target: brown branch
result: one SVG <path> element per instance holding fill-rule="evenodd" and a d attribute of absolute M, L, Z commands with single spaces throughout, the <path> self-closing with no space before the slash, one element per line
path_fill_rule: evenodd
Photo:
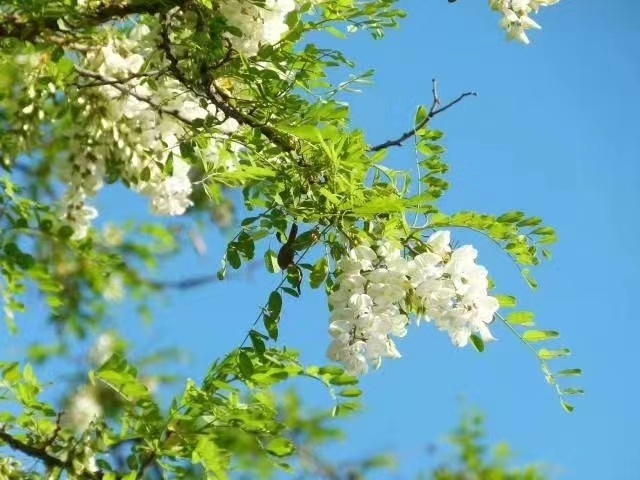
<path fill-rule="evenodd" d="M 257 130 L 274 144 L 287 152 L 297 152 L 297 147 L 291 140 L 276 129 L 265 124 L 235 108 L 232 104 L 232 99 L 218 88 L 210 75 L 205 80 L 205 91 L 199 91 L 192 86 L 192 82 L 188 79 L 179 64 L 180 60 L 174 55 L 171 45 L 169 27 L 170 18 L 166 12 L 161 22 L 161 40 L 159 46 L 164 53 L 169 63 L 169 70 L 179 82 L 195 95 L 210 102 L 227 117 L 232 118 L 241 124 L 248 126 Z M 229 53 L 222 60 L 220 65 L 226 63 L 230 58 Z"/>
<path fill-rule="evenodd" d="M 134 1 L 112 0 L 106 1 L 95 7 L 88 9 L 84 12 L 76 8 L 70 10 L 68 16 L 44 16 L 39 18 L 27 11 L 22 12 L 18 11 L 7 13 L 0 13 L 0 38 L 12 38 L 20 40 L 33 42 L 41 38 L 44 33 L 51 32 L 68 33 L 60 21 L 67 23 L 69 27 L 78 29 L 97 26 L 115 19 L 122 19 L 131 15 L 144 14 L 155 14 L 161 11 L 185 4 L 184 0 L 156 0 Z"/>
<path fill-rule="evenodd" d="M 56 467 L 66 469 L 69 465 L 62 460 L 49 454 L 42 449 L 31 446 L 15 438 L 5 431 L 4 426 L 0 431 L 0 440 L 7 444 L 12 449 L 23 453 L 33 458 L 35 458 L 43 462 L 48 467 Z"/>
<path fill-rule="evenodd" d="M 166 70 L 159 70 L 155 71 L 140 73 L 135 73 L 121 79 L 108 79 L 104 77 L 91 83 L 77 83 L 74 85 L 80 88 L 87 88 L 105 86 L 123 85 L 137 79 L 148 78 L 159 78 L 166 73 Z M 90 73 L 88 70 L 83 73 Z M 90 75 L 95 74 L 92 71 Z"/>
<path fill-rule="evenodd" d="M 47 444 L 42 448 L 38 448 L 27 444 L 6 432 L 6 425 L 0 428 L 0 440 L 12 449 L 20 452 L 32 458 L 42 461 L 45 466 L 51 468 L 58 468 L 72 473 L 76 472 L 74 466 L 71 460 L 63 460 L 46 452 Z M 104 478 L 103 472 L 99 470 L 96 472 L 89 472 L 85 471 L 80 474 L 75 474 L 80 478 L 88 480 L 100 480 Z M 115 478 L 121 478 L 120 475 Z"/>
<path fill-rule="evenodd" d="M 474 92 L 466 92 L 461 94 L 457 98 L 445 105 L 439 108 L 435 108 L 441 103 L 437 92 L 437 82 L 435 78 L 432 81 L 432 89 L 433 99 L 432 104 L 426 117 L 420 123 L 410 130 L 406 131 L 396 139 L 389 140 L 380 144 L 373 146 L 368 149 L 371 152 L 376 152 L 393 146 L 401 147 L 403 142 L 416 135 L 417 131 L 426 126 L 429 121 L 437 115 L 449 109 L 461 101 L 466 97 L 471 96 L 475 96 L 478 94 Z"/>
<path fill-rule="evenodd" d="M 218 281 L 219 281 L 217 274 L 215 275 L 206 275 L 174 281 L 166 281 L 146 279 L 141 279 L 145 284 L 153 288 L 162 289 L 171 289 L 184 290 L 201 286 Z"/>

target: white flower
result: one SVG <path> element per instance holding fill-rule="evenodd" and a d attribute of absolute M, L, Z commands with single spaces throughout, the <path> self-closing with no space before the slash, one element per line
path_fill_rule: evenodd
<path fill-rule="evenodd" d="M 165 179 L 153 187 L 153 196 L 152 200 L 153 212 L 159 215 L 180 215 L 184 213 L 188 207 L 193 204 L 189 197 L 192 187 L 189 177 L 173 176 Z"/>
<path fill-rule="evenodd" d="M 559 0 L 489 0 L 490 7 L 494 10 L 500 12 L 504 15 L 500 22 L 507 34 L 507 38 L 511 40 L 517 40 L 525 44 L 530 43 L 525 30 L 541 28 L 539 24 L 529 17 L 530 14 L 537 13 L 541 6 L 549 6 L 558 3 Z"/>
<path fill-rule="evenodd" d="M 89 354 L 89 359 L 95 367 L 100 366 L 109 359 L 114 352 L 116 345 L 116 339 L 112 333 L 103 333 L 98 337 Z"/>
<path fill-rule="evenodd" d="M 451 252 L 451 235 L 449 231 L 437 231 L 431 235 L 427 241 L 427 245 L 430 247 L 430 251 L 437 255 L 442 256 Z"/>
<path fill-rule="evenodd" d="M 112 302 L 117 302 L 121 301 L 124 297 L 124 284 L 122 275 L 116 274 L 111 274 L 104 289 L 103 294 L 105 300 Z"/>
<path fill-rule="evenodd" d="M 286 16 L 296 8 L 296 3 L 292 0 L 266 0 L 264 9 L 250 2 L 239 0 L 223 0 L 219 6 L 221 12 L 228 24 L 240 30 L 241 36 L 226 34 L 227 38 L 231 41 L 233 48 L 247 56 L 253 56 L 257 54 L 261 45 L 268 44 L 272 45 L 281 40 L 288 30 Z"/>
<path fill-rule="evenodd" d="M 332 309 L 329 331 L 333 339 L 327 353 L 330 359 L 342 363 L 349 374 L 358 375 L 366 373 L 371 365 L 377 369 L 381 364 L 383 358 L 400 358 L 400 353 L 390 336 L 404 336 L 409 321 L 396 304 L 404 300 L 409 284 L 404 273 L 407 269 L 407 263 L 400 255 L 400 250 L 385 242 L 374 249 L 364 244 L 350 250 L 347 256 L 338 262 L 339 273 L 339 288 L 329 296 L 329 303 Z"/>
<path fill-rule="evenodd" d="M 349 251 L 349 257 L 353 260 L 359 262 L 360 266 L 360 270 L 373 270 L 373 262 L 378 259 L 375 251 L 368 246 L 364 245 L 360 245 Z"/>
<path fill-rule="evenodd" d="M 484 340 L 494 339 L 487 326 L 492 320 L 499 306 L 498 301 L 487 294 L 488 285 L 487 270 L 482 266 L 476 264 L 477 250 L 469 245 L 463 246 L 449 253 L 450 247 L 443 242 L 451 237 L 443 233 L 437 237 L 433 235 L 430 239 L 439 251 L 445 254 L 441 257 L 431 252 L 416 256 L 409 268 L 409 274 L 427 321 L 433 321 L 437 328 L 448 332 L 454 345 L 461 347 L 467 345 L 471 334 L 478 334 Z"/>
<path fill-rule="evenodd" d="M 98 216 L 98 212 L 95 208 L 85 204 L 86 195 L 81 188 L 80 189 L 70 190 L 67 192 L 62 201 L 63 209 L 62 217 L 69 225 L 73 229 L 73 233 L 70 239 L 77 240 L 84 239 L 87 235 L 92 220 Z"/>
<path fill-rule="evenodd" d="M 103 410 L 96 398 L 92 388 L 88 387 L 84 387 L 74 394 L 71 398 L 61 418 L 61 422 L 63 426 L 70 428 L 78 432 L 83 432 L 94 421 L 103 416 Z"/>

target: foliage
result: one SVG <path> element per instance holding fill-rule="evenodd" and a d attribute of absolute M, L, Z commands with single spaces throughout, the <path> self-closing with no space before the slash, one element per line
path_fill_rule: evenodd
<path fill-rule="evenodd" d="M 478 413 L 468 413 L 462 420 L 459 426 L 450 437 L 450 441 L 456 450 L 457 457 L 453 462 L 449 462 L 436 468 L 431 475 L 427 477 L 436 480 L 456 480 L 479 479 L 504 480 L 544 480 L 547 476 L 542 466 L 533 465 L 522 468 L 510 468 L 508 464 L 512 456 L 509 445 L 505 443 L 501 443 L 489 450 L 483 441 L 485 435 L 484 426 L 484 417 Z"/>
<path fill-rule="evenodd" d="M 406 15 L 392 0 L 187 0 L 7 0 L 0 2 L 0 154 L 4 174 L 0 181 L 0 248 L 1 292 L 8 333 L 20 335 L 19 313 L 42 305 L 59 341 L 56 345 L 33 345 L 24 361 L 0 363 L 0 445 L 14 456 L 0 464 L 0 472 L 7 478 L 141 479 L 159 475 L 171 478 L 227 478 L 234 469 L 251 469 L 266 475 L 278 469 L 291 472 L 301 435 L 313 443 L 335 436 L 321 418 L 295 416 L 294 400 L 279 401 L 273 389 L 298 378 L 321 383 L 334 399 L 333 418 L 359 410 L 358 375 L 399 354 L 391 337 L 403 335 L 422 320 L 449 334 L 455 346 L 473 345 L 481 352 L 492 338 L 489 326 L 496 318 L 505 323 L 535 354 L 567 411 L 574 408 L 564 399 L 583 390 L 558 386 L 558 378 L 581 374 L 579 368 L 552 372 L 549 361 L 569 355 L 569 349 L 535 349 L 533 344 L 558 338 L 557 331 L 516 328 L 533 326 L 533 314 L 516 310 L 505 317 L 497 311 L 517 306 L 513 296 L 489 295 L 493 285 L 472 246 L 453 247 L 449 229 L 465 228 L 486 235 L 511 257 L 532 289 L 537 287 L 529 269 L 547 258 L 556 233 L 539 219 L 514 210 L 501 215 L 441 211 L 438 201 L 448 190 L 442 133 L 431 126 L 432 120 L 474 93 L 466 92 L 446 103 L 440 99 L 434 79 L 432 105 L 419 107 L 409 130 L 376 145 L 351 124 L 347 97 L 356 84 L 366 83 L 372 72 L 359 73 L 341 51 L 320 45 L 323 32 L 345 39 L 362 30 L 379 40 Z M 223 279 L 261 256 L 266 270 L 279 279 L 240 346 L 214 361 L 202 382 L 144 373 L 149 364 L 171 358 L 172 351 L 136 361 L 116 333 L 103 331 L 90 355 L 92 370 L 67 389 L 64 409 L 51 398 L 49 382 L 37 380 L 38 365 L 72 353 L 78 340 L 104 330 L 116 301 L 127 295 L 145 319 L 153 320 L 149 306 L 168 289 L 184 289 Z M 290 297 L 303 297 L 309 288 L 325 290 L 329 302 L 331 343 L 327 356 L 340 365 L 304 366 L 296 352 L 278 343 L 283 307 Z M 191 244 L 202 249 L 194 224 L 206 224 L 211 216 L 223 228 L 236 227 L 217 274 L 175 282 L 154 280 L 154 271 Z M 101 189 L 127 189 L 148 199 L 152 214 L 169 218 L 95 227 L 96 199 Z M 524 30 L 538 26 L 529 16 L 554 0 L 490 1 L 490 6 L 501 13 L 509 37 L 528 43 Z M 418 172 L 391 169 L 383 163 L 389 150 L 401 146 L 413 139 Z M 180 391 L 165 409 L 156 386 L 180 381 Z M 282 243 L 277 252 L 268 247 L 275 237 Z M 465 443 L 464 455 L 477 454 Z M 476 441 L 473 430 L 461 434 Z"/>

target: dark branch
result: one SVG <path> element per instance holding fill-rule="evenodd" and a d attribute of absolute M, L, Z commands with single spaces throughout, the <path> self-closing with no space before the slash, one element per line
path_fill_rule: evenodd
<path fill-rule="evenodd" d="M 369 152 L 376 152 L 387 148 L 396 146 L 398 147 L 402 146 L 402 143 L 415 135 L 417 131 L 426 126 L 429 121 L 437 115 L 447 110 L 455 105 L 468 96 L 475 96 L 478 94 L 474 92 L 465 92 L 449 103 L 439 108 L 435 108 L 441 103 L 437 92 L 437 84 L 436 79 L 433 79 L 432 86 L 433 102 L 426 117 L 420 123 L 410 130 L 406 131 L 402 135 L 395 139 L 387 141 L 369 148 Z"/>
<path fill-rule="evenodd" d="M 204 275 L 202 276 L 173 281 L 164 281 L 145 279 L 142 280 L 144 283 L 153 288 L 162 289 L 174 289 L 183 290 L 202 286 L 206 284 L 215 282 L 220 280 L 217 275 Z"/>
<path fill-rule="evenodd" d="M 13 437 L 2 428 L 0 431 L 0 440 L 7 444 L 11 448 L 14 450 L 19 451 L 33 458 L 35 458 L 43 462 L 48 467 L 56 467 L 66 469 L 69 465 L 62 460 L 49 454 L 42 449 L 31 446 Z"/>
<path fill-rule="evenodd" d="M 239 123 L 248 126 L 257 130 L 274 144 L 287 152 L 296 152 L 297 148 L 291 140 L 274 128 L 262 123 L 232 106 L 232 99 L 218 88 L 210 76 L 205 77 L 205 91 L 199 91 L 193 87 L 191 82 L 187 77 L 180 66 L 180 61 L 175 55 L 171 47 L 169 27 L 170 19 L 166 13 L 161 22 L 161 40 L 159 45 L 169 64 L 168 68 L 175 78 L 195 95 L 210 102 L 226 116 L 235 120 Z M 231 58 L 229 52 L 218 65 L 228 62 Z"/>
<path fill-rule="evenodd" d="M 71 474 L 75 472 L 74 463 L 70 460 L 65 461 L 50 454 L 45 451 L 49 445 L 45 444 L 42 448 L 35 447 L 27 444 L 7 433 L 4 425 L 0 429 L 0 441 L 4 443 L 14 450 L 41 461 L 47 468 L 57 468 L 65 470 Z M 100 480 L 104 478 L 103 472 L 99 470 L 95 472 L 83 472 L 74 477 L 89 480 Z M 56 436 L 59 429 L 57 422 L 56 431 Z M 115 478 L 120 479 L 119 475 Z"/>
<path fill-rule="evenodd" d="M 184 0 L 147 0 L 143 1 L 127 0 L 104 2 L 83 12 L 75 8 L 69 11 L 69 16 L 47 16 L 37 17 L 27 11 L 23 12 L 17 11 L 6 13 L 0 13 L 0 38 L 13 38 L 24 41 L 34 42 L 48 32 L 68 33 L 60 21 L 64 22 L 71 28 L 79 29 L 93 27 L 115 19 L 121 19 L 131 15 L 142 14 L 154 14 L 184 4 Z"/>

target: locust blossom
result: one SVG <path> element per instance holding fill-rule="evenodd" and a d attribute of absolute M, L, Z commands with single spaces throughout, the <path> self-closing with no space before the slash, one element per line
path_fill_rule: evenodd
<path fill-rule="evenodd" d="M 207 138 L 199 138 L 195 154 L 216 171 L 230 171 L 236 169 L 241 146 L 228 140 L 240 127 L 237 121 L 228 117 L 213 104 L 207 104 L 171 77 L 157 77 L 150 83 L 144 72 L 159 65 L 145 65 L 156 49 L 156 33 L 143 23 L 132 28 L 125 36 L 109 39 L 106 44 L 89 51 L 80 63 L 80 72 L 87 72 L 95 86 L 79 93 L 75 101 L 84 108 L 77 138 L 71 135 L 68 161 L 61 163 L 60 178 L 67 186 L 67 191 L 61 199 L 61 217 L 74 229 L 73 238 L 79 240 L 87 235 L 93 219 L 98 216 L 98 211 L 89 203 L 105 183 L 108 158 L 112 176 L 115 166 L 119 178 L 132 190 L 149 198 L 152 213 L 165 216 L 182 215 L 193 204 L 191 197 L 193 186 L 190 160 L 183 156 L 181 145 L 190 135 L 196 122 L 208 122 Z M 88 140 L 82 134 L 87 131 L 92 132 Z M 87 102 L 85 91 L 93 97 Z"/>
<path fill-rule="evenodd" d="M 400 249 L 390 242 L 383 242 L 374 247 L 363 245 L 353 248 L 337 264 L 337 287 L 328 297 L 331 313 L 329 330 L 332 340 L 327 353 L 330 359 L 343 364 L 347 372 L 354 375 L 365 374 L 371 367 L 378 368 L 384 358 L 397 358 L 401 357 L 393 338 L 406 336 L 410 314 L 415 314 L 417 324 L 422 320 L 433 323 L 438 330 L 447 332 L 454 345 L 464 348 L 473 334 L 486 341 L 493 340 L 489 327 L 499 306 L 498 301 L 487 293 L 489 285 L 486 268 L 476 263 L 477 252 L 470 244 L 453 250 L 449 231 L 438 231 L 431 235 L 426 242 L 426 251 L 409 260 L 404 258 Z"/>
<path fill-rule="evenodd" d="M 66 408 L 61 417 L 61 424 L 66 427 L 78 432 L 82 432 L 86 430 L 92 422 L 102 417 L 104 413 L 101 405 L 98 401 L 94 389 L 89 386 L 85 386 L 77 391 L 69 400 Z"/>
<path fill-rule="evenodd" d="M 386 244 L 376 250 L 364 245 L 356 247 L 350 251 L 348 256 L 338 262 L 339 276 L 339 288 L 329 296 L 329 303 L 332 309 L 329 330 L 333 339 L 327 351 L 328 358 L 344 365 L 348 373 L 358 375 L 366 373 L 371 366 L 378 368 L 381 364 L 383 358 L 397 358 L 401 356 L 392 338 L 405 336 L 409 318 L 400 310 L 399 303 L 406 294 L 404 289 L 406 262 L 400 255 L 399 249 Z"/>
<path fill-rule="evenodd" d="M 556 4 L 560 0 L 488 0 L 492 10 L 500 12 L 503 16 L 500 22 L 501 27 L 505 30 L 508 40 L 516 40 L 527 45 L 530 42 L 525 30 L 536 29 L 541 29 L 540 25 L 529 16 L 538 12 L 540 7 Z"/>
<path fill-rule="evenodd" d="M 89 353 L 89 359 L 95 367 L 99 367 L 107 361 L 117 349 L 118 345 L 118 339 L 113 333 L 107 332 L 101 334 L 96 340 Z"/>
<path fill-rule="evenodd" d="M 266 0 L 263 7 L 254 2 L 243 0 L 224 0 L 219 5 L 220 11 L 228 24 L 240 31 L 241 35 L 226 33 L 234 49 L 248 56 L 255 56 L 258 52 L 261 45 L 272 45 L 280 41 L 289 28 L 285 21 L 289 13 L 295 10 L 297 6 L 295 0 Z"/>
<path fill-rule="evenodd" d="M 417 256 L 410 262 L 410 280 L 414 290 L 413 294 L 419 302 L 419 317 L 427 321 L 433 321 L 437 328 L 448 333 L 455 346 L 462 347 L 467 345 L 472 334 L 476 334 L 486 341 L 494 339 L 488 327 L 499 307 L 497 299 L 488 295 L 488 273 L 485 267 L 476 264 L 477 252 L 472 246 L 466 245 L 453 250 L 450 246 L 450 232 L 442 231 L 432 235 L 427 242 L 430 250 Z"/>

